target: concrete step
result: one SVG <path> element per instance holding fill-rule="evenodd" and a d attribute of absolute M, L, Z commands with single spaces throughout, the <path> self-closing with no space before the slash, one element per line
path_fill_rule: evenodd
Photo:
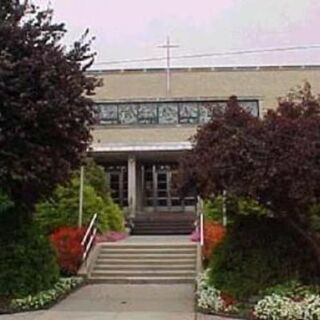
<path fill-rule="evenodd" d="M 171 227 L 165 226 L 160 226 L 152 225 L 154 226 L 147 225 L 149 226 L 134 226 L 134 230 L 133 228 L 134 231 L 140 230 L 138 231 L 145 230 L 157 231 L 166 232 L 173 232 L 171 231 L 178 232 L 189 232 L 191 233 L 194 228 L 187 226 L 176 227 L 170 226 Z"/>
<path fill-rule="evenodd" d="M 134 224 L 136 226 L 154 226 L 152 225 L 159 226 L 168 226 L 166 227 L 175 226 L 177 227 L 182 226 L 194 226 L 194 221 L 135 221 Z"/>
<path fill-rule="evenodd" d="M 192 277 L 124 277 L 91 277 L 88 279 L 90 283 L 95 283 L 100 284 L 98 283 L 109 284 L 169 284 L 167 285 L 174 284 L 191 284 L 195 283 L 195 278 L 194 276 Z"/>
<path fill-rule="evenodd" d="M 91 277 L 122 277 L 126 278 L 127 277 L 140 277 L 175 277 L 194 277 L 195 275 L 195 271 L 191 271 L 189 270 L 185 271 L 175 270 L 114 270 L 110 271 L 102 270 L 93 270 L 91 274 Z"/>
<path fill-rule="evenodd" d="M 178 254 L 185 254 L 194 253 L 196 252 L 196 248 L 191 247 L 189 248 L 183 248 L 179 249 L 173 248 L 174 249 L 168 248 L 146 248 L 140 249 L 130 248 L 126 249 L 120 248 L 102 248 L 100 249 L 100 253 L 101 255 L 106 254 L 110 255 L 117 254 L 124 254 L 122 255 L 133 254 L 139 255 L 148 254 Z"/>
<path fill-rule="evenodd" d="M 168 229 L 168 228 L 160 230 L 154 229 L 144 229 L 136 228 L 132 230 L 132 234 L 135 235 L 189 235 L 192 233 L 193 229 L 180 230 L 174 229 Z"/>
<path fill-rule="evenodd" d="M 165 242 L 157 243 L 153 244 L 145 243 L 138 243 L 118 242 L 107 242 L 99 244 L 100 248 L 115 248 L 130 249 L 134 248 L 135 249 L 156 248 L 178 248 L 176 249 L 184 248 L 188 248 L 192 247 L 193 248 L 197 246 L 195 243 L 190 241 L 190 242 L 175 243 Z"/>
<path fill-rule="evenodd" d="M 126 265 L 128 264 L 123 265 L 119 264 L 120 265 L 114 265 L 96 264 L 93 270 L 96 271 L 109 271 L 124 270 L 129 271 L 133 270 L 138 271 L 160 271 L 164 270 L 169 271 L 195 271 L 195 267 L 194 263 L 190 263 L 192 264 L 170 265 L 172 264 L 162 265 L 138 264 L 134 265 Z"/>
<path fill-rule="evenodd" d="M 104 253 L 106 254 L 99 254 L 98 259 L 107 259 L 112 258 L 116 259 L 137 260 L 141 260 L 148 259 L 146 260 L 157 259 L 162 259 L 169 260 L 167 259 L 175 260 L 188 258 L 186 259 L 195 259 L 196 257 L 196 253 L 192 253 L 182 254 L 178 253 L 164 254 L 155 254 L 151 253 L 147 254 L 126 254 L 118 253 L 110 254 Z"/>
<path fill-rule="evenodd" d="M 162 235 L 160 234 L 167 235 L 189 235 L 192 233 L 193 229 L 188 228 L 182 229 L 163 228 L 162 229 L 157 227 L 156 227 L 154 228 L 134 228 L 132 231 L 133 235 L 135 232 L 138 236 L 141 233 L 154 233 L 155 236 L 157 234 Z"/>
<path fill-rule="evenodd" d="M 102 258 L 98 258 L 96 261 L 96 265 L 124 265 L 128 266 L 133 265 L 148 265 L 151 267 L 154 265 L 160 266 L 161 265 L 193 265 L 195 264 L 195 260 L 194 258 L 188 259 L 190 258 L 168 259 L 160 259 L 162 258 L 156 259 L 126 259 Z"/>

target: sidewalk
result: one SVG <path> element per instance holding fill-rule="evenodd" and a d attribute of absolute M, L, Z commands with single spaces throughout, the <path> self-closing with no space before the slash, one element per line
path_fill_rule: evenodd
<path fill-rule="evenodd" d="M 72 294 L 60 303 L 47 311 L 35 313 L 25 314 L 8 315 L 0 316 L 0 320 L 151 320 L 195 320 L 194 307 L 194 286 L 182 284 L 174 285 L 102 285 L 89 285 L 82 288 Z"/>

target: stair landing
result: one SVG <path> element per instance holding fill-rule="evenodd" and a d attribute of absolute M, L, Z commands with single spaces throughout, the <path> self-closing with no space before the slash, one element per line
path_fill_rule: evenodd
<path fill-rule="evenodd" d="M 134 227 L 131 234 L 138 235 L 186 235 L 191 234 L 194 229 L 194 223 L 196 218 L 194 213 L 190 212 L 152 212 L 148 213 L 143 213 L 137 214 L 133 221 Z"/>

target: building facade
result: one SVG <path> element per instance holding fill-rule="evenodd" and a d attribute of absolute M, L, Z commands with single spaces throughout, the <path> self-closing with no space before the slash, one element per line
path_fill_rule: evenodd
<path fill-rule="evenodd" d="M 105 167 L 107 179 L 111 189 L 113 198 L 132 216 L 165 212 L 190 212 L 194 210 L 195 200 L 191 194 L 182 200 L 179 196 L 176 183 L 178 160 L 186 151 L 191 149 L 190 137 L 194 135 L 198 126 L 208 121 L 212 109 L 223 107 L 231 95 L 237 95 L 241 105 L 256 116 L 261 117 L 268 110 L 277 106 L 279 97 L 284 96 L 293 88 L 307 80 L 312 86 L 314 92 L 320 92 L 320 66 L 293 66 L 271 67 L 196 68 L 172 69 L 170 73 L 170 88 L 168 88 L 166 69 L 141 69 L 98 71 L 91 72 L 103 80 L 103 86 L 97 89 L 95 100 L 99 112 L 99 123 L 93 130 L 93 141 L 90 152 L 100 164 Z"/>

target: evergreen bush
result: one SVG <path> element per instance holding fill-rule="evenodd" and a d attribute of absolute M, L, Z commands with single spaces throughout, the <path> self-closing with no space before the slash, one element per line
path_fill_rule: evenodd
<path fill-rule="evenodd" d="M 242 216 L 229 228 L 222 242 L 217 246 L 212 255 L 210 265 L 211 269 L 210 276 L 211 282 L 216 287 L 222 291 L 230 294 L 236 298 L 241 300 L 245 300 L 257 294 L 268 287 L 281 283 L 295 279 L 305 283 L 311 282 L 319 280 L 314 258 L 308 245 L 291 229 L 285 224 L 278 220 L 264 217 L 248 217 Z"/>
<path fill-rule="evenodd" d="M 3 233 L 0 237 L 0 296 L 21 297 L 31 294 L 35 294 L 42 290 L 50 289 L 55 282 L 59 279 L 59 270 L 56 261 L 55 253 L 48 240 L 47 237 L 43 236 L 36 226 L 30 224 L 26 224 L 22 227 L 17 229 L 11 229 L 12 237 L 6 239 Z"/>

